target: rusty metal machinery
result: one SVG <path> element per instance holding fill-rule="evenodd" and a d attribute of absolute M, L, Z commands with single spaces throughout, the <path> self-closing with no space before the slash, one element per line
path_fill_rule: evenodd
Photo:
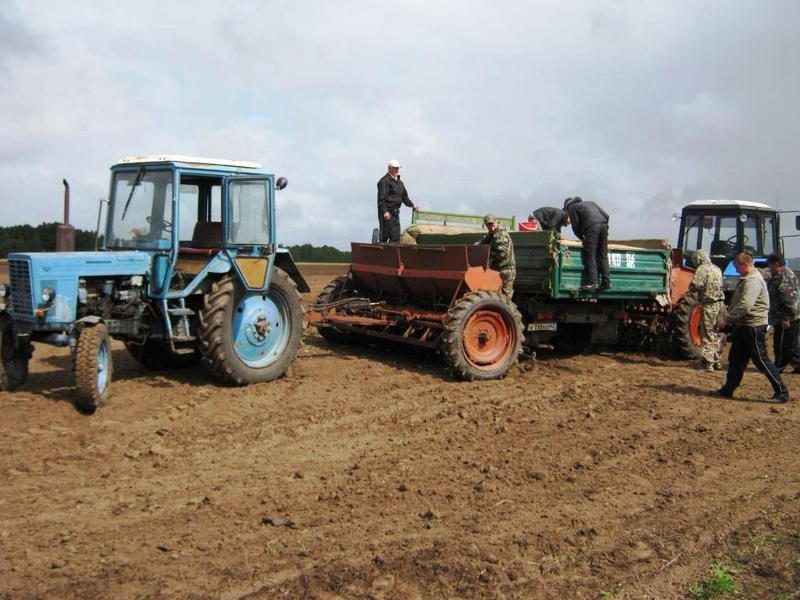
<path fill-rule="evenodd" d="M 312 310 L 306 314 L 307 321 L 318 328 L 324 338 L 332 342 L 347 342 L 367 338 L 380 339 L 438 350 L 455 375 L 467 380 L 493 379 L 503 376 L 515 363 L 522 348 L 523 334 L 522 319 L 515 305 L 501 292 L 502 282 L 499 273 L 488 267 L 489 246 L 483 245 L 421 245 L 411 246 L 352 243 L 352 265 L 347 275 L 333 280 L 324 288 Z"/>

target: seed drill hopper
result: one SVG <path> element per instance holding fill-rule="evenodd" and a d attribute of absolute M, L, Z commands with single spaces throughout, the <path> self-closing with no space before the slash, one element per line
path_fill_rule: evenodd
<path fill-rule="evenodd" d="M 348 274 L 330 281 L 318 297 L 315 306 L 306 316 L 326 340 L 337 343 L 347 343 L 370 339 L 390 341 L 438 350 L 456 375 L 467 380 L 501 378 L 516 361 L 522 348 L 523 330 L 521 317 L 515 305 L 501 292 L 502 282 L 499 273 L 488 267 L 489 245 L 401 245 L 352 243 L 352 262 Z"/>

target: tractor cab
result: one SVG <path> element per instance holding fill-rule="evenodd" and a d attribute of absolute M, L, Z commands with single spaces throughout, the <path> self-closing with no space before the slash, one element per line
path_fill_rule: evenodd
<path fill-rule="evenodd" d="M 213 258 L 218 256 L 235 267 L 248 287 L 262 289 L 268 282 L 266 257 L 275 254 L 274 209 L 273 190 L 285 188 L 286 180 L 264 172 L 257 163 L 177 156 L 127 157 L 112 168 L 111 194 L 104 248 L 108 250 L 142 250 L 154 253 L 150 281 L 150 293 L 157 297 L 177 295 L 194 279 L 204 279 L 208 271 L 224 267 Z"/>
<path fill-rule="evenodd" d="M 780 251 L 780 228 L 778 211 L 763 203 L 733 200 L 701 200 L 690 203 L 682 209 L 678 246 L 682 251 L 684 266 L 692 267 L 691 258 L 697 250 L 702 249 L 708 253 L 712 262 L 722 270 L 724 277 L 724 286 L 726 290 L 732 290 L 740 277 L 734 267 L 733 258 L 738 252 L 748 252 L 753 255 L 755 264 L 760 267 L 766 267 L 766 256 Z"/>

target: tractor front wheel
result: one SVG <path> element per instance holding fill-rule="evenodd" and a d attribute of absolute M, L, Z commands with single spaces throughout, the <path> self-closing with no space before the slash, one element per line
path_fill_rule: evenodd
<path fill-rule="evenodd" d="M 5 313 L 0 316 L 0 391 L 12 391 L 22 386 L 27 379 L 30 354 L 29 347 L 23 351 L 16 347 L 14 336 L 12 319 L 9 314 Z"/>
<path fill-rule="evenodd" d="M 210 292 L 206 294 L 199 318 L 200 323 L 198 329 L 203 362 L 210 372 L 222 380 L 235 385 L 245 385 L 273 380 L 285 374 L 296 355 L 299 348 L 302 330 L 302 302 L 296 284 L 282 269 L 274 267 L 269 289 L 265 291 L 248 291 L 235 275 L 229 274 L 213 284 Z"/>
<path fill-rule="evenodd" d="M 521 351 L 524 332 L 521 316 L 515 305 L 503 295 L 498 292 L 481 290 L 467 293 L 454 304 L 445 319 L 440 348 L 448 365 L 455 374 L 465 380 L 486 380 L 500 378 L 515 364 Z"/>
<path fill-rule="evenodd" d="M 85 412 L 92 413 L 100 406 L 106 403 L 113 372 L 110 335 L 105 324 L 100 323 L 95 325 L 84 327 L 79 334 L 77 348 L 75 367 L 76 386 L 78 393 L 78 406 Z"/>

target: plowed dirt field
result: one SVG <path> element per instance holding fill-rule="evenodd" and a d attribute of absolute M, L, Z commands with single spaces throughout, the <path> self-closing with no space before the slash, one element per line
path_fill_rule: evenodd
<path fill-rule="evenodd" d="M 698 597 L 712 564 L 727 567 L 742 598 L 800 598 L 800 409 L 796 400 L 778 407 L 760 401 L 771 394 L 764 377 L 750 369 L 734 401 L 708 397 L 724 376 L 698 371 L 693 364 L 640 354 L 605 353 L 567 357 L 544 351 L 523 362 L 501 381 L 470 383 L 453 380 L 433 355 L 394 348 L 330 346 L 311 328 L 286 378 L 241 389 L 220 385 L 201 369 L 152 373 L 137 365 L 117 342 L 111 402 L 90 417 L 75 409 L 68 352 L 37 344 L 27 385 L 15 393 L 0 392 L 0 598 L 333 598 L 408 599 L 421 598 L 662 599 Z M 314 292 L 345 269 L 343 265 L 303 265 Z M 800 375 L 786 375 L 790 391 L 800 399 Z"/>

